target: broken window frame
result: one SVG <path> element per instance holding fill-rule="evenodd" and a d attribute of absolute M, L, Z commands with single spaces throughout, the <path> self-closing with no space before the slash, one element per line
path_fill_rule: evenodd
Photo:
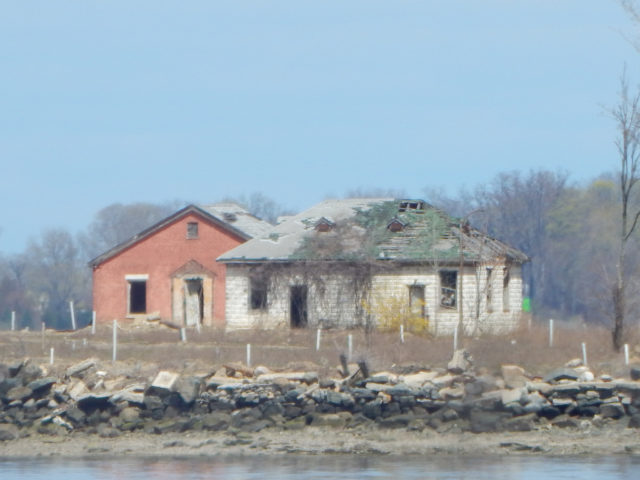
<path fill-rule="evenodd" d="M 268 283 L 266 279 L 262 277 L 250 277 L 249 296 L 249 310 L 254 311 L 266 311 L 268 308 Z"/>
<path fill-rule="evenodd" d="M 199 235 L 199 229 L 198 222 L 189 222 L 187 223 L 187 227 L 186 238 L 189 239 L 197 239 Z"/>
<path fill-rule="evenodd" d="M 452 310 L 456 310 L 458 307 L 458 270 L 440 270 L 439 273 L 440 298 L 439 305 L 441 309 Z"/>

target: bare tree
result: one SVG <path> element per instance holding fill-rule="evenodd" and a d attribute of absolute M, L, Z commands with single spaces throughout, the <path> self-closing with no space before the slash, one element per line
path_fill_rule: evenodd
<path fill-rule="evenodd" d="M 624 71 L 620 80 L 619 102 L 617 106 L 612 109 L 611 114 L 616 124 L 618 136 L 615 142 L 620 160 L 619 184 L 621 197 L 621 216 L 618 258 L 616 269 L 616 279 L 612 294 L 614 312 L 614 323 L 612 334 L 614 348 L 619 351 L 623 344 L 626 307 L 626 296 L 627 280 L 625 274 L 626 253 L 629 240 L 637 226 L 640 215 L 640 209 L 630 213 L 630 202 L 634 187 L 639 180 L 638 171 L 640 156 L 640 90 L 630 97 L 628 83 Z"/>

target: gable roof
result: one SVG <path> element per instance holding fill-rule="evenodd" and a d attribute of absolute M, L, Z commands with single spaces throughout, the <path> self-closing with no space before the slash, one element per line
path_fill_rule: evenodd
<path fill-rule="evenodd" d="M 360 261 L 367 260 L 391 260 L 407 262 L 460 262 L 460 245 L 465 262 L 487 261 L 501 257 L 519 263 L 528 262 L 528 257 L 522 252 L 467 225 L 462 225 L 461 220 L 452 217 L 422 200 L 413 200 L 386 198 L 327 200 L 285 220 L 271 229 L 268 234 L 253 239 L 221 255 L 217 260 L 228 263 L 244 263 L 269 261 L 324 260 Z M 336 225 L 329 232 L 319 232 L 314 228 L 322 218 L 329 219 Z M 393 220 L 401 222 L 405 227 L 394 233 L 387 228 Z"/>
<path fill-rule="evenodd" d="M 221 203 L 202 206 L 191 204 L 183 208 L 98 256 L 89 262 L 90 266 L 95 267 L 145 239 L 178 220 L 190 214 L 195 214 L 239 237 L 244 240 L 248 240 L 269 230 L 273 225 L 252 215 L 245 209 L 239 205 L 232 203 Z"/>

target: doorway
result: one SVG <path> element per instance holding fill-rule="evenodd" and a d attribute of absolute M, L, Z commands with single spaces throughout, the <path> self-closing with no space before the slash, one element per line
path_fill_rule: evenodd
<path fill-rule="evenodd" d="M 291 328 L 306 328 L 308 321 L 308 314 L 307 303 L 308 289 L 306 285 L 299 285 L 290 287 L 290 324 Z"/>
<path fill-rule="evenodd" d="M 198 279 L 186 279 L 184 283 L 185 287 L 184 302 L 184 322 L 186 326 L 194 326 L 202 323 L 204 310 L 203 285 L 202 279 L 196 278 Z"/>

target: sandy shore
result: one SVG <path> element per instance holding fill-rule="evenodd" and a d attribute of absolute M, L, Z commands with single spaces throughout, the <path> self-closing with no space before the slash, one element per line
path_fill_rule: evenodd
<path fill-rule="evenodd" d="M 612 428 L 579 430 L 573 429 L 554 429 L 517 433 L 488 433 L 483 434 L 461 433 L 439 434 L 433 431 L 417 432 L 402 430 L 337 430 L 310 427 L 297 431 L 265 430 L 255 434 L 240 433 L 236 434 L 203 432 L 174 433 L 159 435 L 140 433 L 125 434 L 115 438 L 102 438 L 96 435 L 78 434 L 63 436 L 36 435 L 0 443 L 0 458 L 27 458 L 48 456 L 63 457 L 85 457 L 134 456 L 140 457 L 173 456 L 263 455 L 306 454 L 310 455 L 331 454 L 398 455 L 546 455 L 556 456 L 593 455 L 640 455 L 640 434 L 639 430 Z"/>

